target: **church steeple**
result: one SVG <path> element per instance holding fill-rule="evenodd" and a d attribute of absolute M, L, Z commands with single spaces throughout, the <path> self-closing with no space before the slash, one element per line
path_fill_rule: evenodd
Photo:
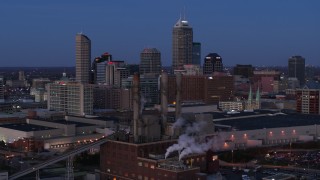
<path fill-rule="evenodd" d="M 260 109 L 260 93 L 259 86 L 256 93 L 255 105 L 256 109 Z"/>

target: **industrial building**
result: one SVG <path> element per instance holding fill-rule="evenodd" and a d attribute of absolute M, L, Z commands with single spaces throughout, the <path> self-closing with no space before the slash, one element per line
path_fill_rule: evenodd
<path fill-rule="evenodd" d="M 168 151 L 169 147 L 177 146 L 179 135 L 185 133 L 184 128 L 174 123 L 183 119 L 187 121 L 182 124 L 193 126 L 206 122 L 207 126 L 205 130 L 194 132 L 192 136 L 187 133 L 184 135 L 190 139 L 197 138 L 197 142 L 205 144 L 208 143 L 202 133 L 213 133 L 212 115 L 198 115 L 191 113 L 181 113 L 181 74 L 177 74 L 176 80 L 177 86 L 176 90 L 177 96 L 175 114 L 168 115 L 168 102 L 167 98 L 168 84 L 168 76 L 164 71 L 161 75 L 161 106 L 160 115 L 156 113 L 149 114 L 142 111 L 140 89 L 140 76 L 137 74 L 134 75 L 132 84 L 133 96 L 133 119 L 130 132 L 116 131 L 107 143 L 100 146 L 101 153 L 100 160 L 100 179 L 154 179 L 206 179 L 206 175 L 200 172 L 213 172 L 217 170 L 218 162 L 214 155 L 205 151 L 196 153 L 192 151 L 188 153 L 181 148 L 181 154 L 176 151 Z M 190 150 L 188 146 L 184 148 Z"/>
<path fill-rule="evenodd" d="M 5 142 L 16 148 L 22 148 L 26 151 L 31 151 L 47 149 L 61 149 L 84 143 L 91 142 L 112 133 L 115 126 L 114 123 L 119 120 L 115 118 L 101 118 L 93 116 L 88 118 L 84 117 L 70 116 L 64 116 L 61 118 L 60 114 L 52 114 L 51 118 L 46 118 L 41 110 L 38 115 L 37 112 L 29 113 L 32 117 L 27 118 L 24 123 L 13 123 L 0 125 L 0 140 Z"/>
<path fill-rule="evenodd" d="M 214 112 L 205 108 L 194 113 L 190 113 L 182 112 L 181 94 L 182 92 L 182 79 L 181 74 L 177 74 L 176 81 L 176 100 L 175 115 L 168 113 L 167 84 L 168 75 L 162 72 L 161 79 L 161 101 L 160 116 L 156 114 L 146 114 L 140 112 L 139 76 L 135 75 L 133 79 L 133 120 L 130 132 L 117 131 L 109 141 L 101 146 L 100 169 L 101 179 L 110 179 L 114 178 L 119 179 L 205 179 L 206 175 L 202 172 L 211 173 L 217 171 L 218 166 L 217 159 L 215 152 L 263 146 L 275 146 L 283 144 L 288 144 L 292 142 L 303 142 L 319 139 L 319 131 L 320 117 L 317 115 L 308 115 L 293 113 L 285 113 L 277 111 L 265 111 L 259 110 L 230 114 L 223 112 Z M 189 141 L 188 131 L 191 131 L 196 139 Z M 193 149 L 193 144 L 197 147 L 207 147 L 200 150 Z M 201 126 L 202 121 L 205 125 Z M 198 131 L 193 129 L 202 129 Z M 181 144 L 187 144 L 185 147 Z"/>

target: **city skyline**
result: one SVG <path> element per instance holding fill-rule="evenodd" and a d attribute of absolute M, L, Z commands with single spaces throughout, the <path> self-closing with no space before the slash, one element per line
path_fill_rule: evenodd
<path fill-rule="evenodd" d="M 316 23 L 320 16 L 317 8 L 320 2 L 314 0 L 306 2 L 299 1 L 237 2 L 218 2 L 204 1 L 200 2 L 186 1 L 165 1 L 157 2 L 141 1 L 137 2 L 125 1 L 121 3 L 114 1 L 107 2 L 99 1 L 92 3 L 81 1 L 63 2 L 65 1 L 45 2 L 33 0 L 26 3 L 22 1 L 8 2 L 3 2 L 0 8 L 0 21 L 2 25 L 0 47 L 1 51 L 0 56 L 2 67 L 19 66 L 75 66 L 75 47 L 74 36 L 81 31 L 92 40 L 92 53 L 91 60 L 102 53 L 107 52 L 113 54 L 115 60 L 123 60 L 129 63 L 139 64 L 140 51 L 146 48 L 157 48 L 161 53 L 162 65 L 171 67 L 172 57 L 172 28 L 181 15 L 188 21 L 193 29 L 194 42 L 200 42 L 202 46 L 201 53 L 201 62 L 208 53 L 217 53 L 223 57 L 225 66 L 240 64 L 251 64 L 255 66 L 272 65 L 286 66 L 289 57 L 297 55 L 303 56 L 306 60 L 306 64 L 319 66 L 320 53 L 317 51 L 320 46 L 320 24 Z"/>

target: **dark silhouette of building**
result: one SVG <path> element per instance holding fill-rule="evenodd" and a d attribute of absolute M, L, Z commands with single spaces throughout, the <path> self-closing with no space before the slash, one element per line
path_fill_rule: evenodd
<path fill-rule="evenodd" d="M 150 73 L 159 74 L 161 73 L 161 53 L 155 48 L 145 48 L 140 54 L 140 63 L 139 70 L 140 74 Z"/>
<path fill-rule="evenodd" d="M 237 64 L 234 68 L 233 73 L 234 75 L 238 75 L 242 76 L 246 78 L 253 77 L 253 73 L 254 67 L 253 69 L 252 65 L 243 65 Z"/>
<path fill-rule="evenodd" d="M 193 42 L 192 52 L 193 50 L 192 57 L 192 64 L 201 66 L 201 43 L 197 42 Z"/>
<path fill-rule="evenodd" d="M 172 70 L 182 70 L 184 64 L 192 64 L 192 58 L 193 34 L 193 30 L 191 26 L 190 27 L 188 21 L 184 20 L 180 18 L 173 28 L 172 41 L 172 56 L 173 54 L 172 61 Z"/>
<path fill-rule="evenodd" d="M 299 56 L 293 56 L 289 58 L 288 63 L 288 77 L 292 77 L 297 78 L 300 82 L 301 87 L 305 82 L 305 59 L 303 57 Z"/>
<path fill-rule="evenodd" d="M 214 72 L 222 72 L 223 70 L 223 65 L 221 56 L 216 53 L 210 53 L 204 58 L 203 73 L 204 74 L 212 74 Z"/>
<path fill-rule="evenodd" d="M 4 102 L 4 77 L 2 76 L 0 76 L 0 102 Z"/>

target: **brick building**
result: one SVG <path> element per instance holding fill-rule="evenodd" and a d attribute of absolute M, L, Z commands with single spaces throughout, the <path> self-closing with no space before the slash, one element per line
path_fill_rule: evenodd
<path fill-rule="evenodd" d="M 197 76 L 182 76 L 182 84 L 181 82 L 182 90 L 182 95 L 181 100 L 185 102 L 190 101 L 196 101 L 203 102 L 207 104 L 212 104 L 217 103 L 220 101 L 224 101 L 228 100 L 233 99 L 234 88 L 233 77 L 231 76 L 222 75 L 206 76 L 199 75 Z M 169 89 L 168 94 L 168 103 L 173 104 L 176 98 L 176 80 L 175 76 L 168 76 L 168 85 Z"/>
<path fill-rule="evenodd" d="M 101 176 L 100 179 L 125 179 L 152 180 L 173 179 L 190 180 L 197 179 L 202 180 L 206 179 L 206 175 L 199 173 L 202 172 L 208 172 L 208 166 L 211 173 L 213 168 L 217 168 L 218 162 L 209 154 L 210 158 L 205 154 L 190 155 L 180 161 L 174 158 L 170 157 L 165 160 L 164 155 L 167 148 L 176 142 L 176 140 L 171 140 L 138 144 L 111 140 L 101 146 L 100 171 Z"/>
<path fill-rule="evenodd" d="M 319 84 L 312 83 L 314 84 L 308 83 L 304 88 L 296 90 L 296 97 L 297 103 L 296 111 L 300 113 L 309 114 L 320 114 L 320 88 Z"/>

